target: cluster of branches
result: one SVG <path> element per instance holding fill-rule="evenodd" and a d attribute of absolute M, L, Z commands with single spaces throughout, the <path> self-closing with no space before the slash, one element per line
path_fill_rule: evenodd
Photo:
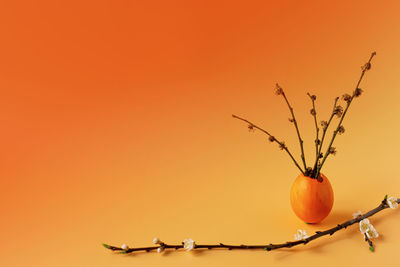
<path fill-rule="evenodd" d="M 306 236 L 300 240 L 290 241 L 284 243 L 274 244 L 248 245 L 240 244 L 242 245 L 231 245 L 222 243 L 209 245 L 201 244 L 196 244 L 192 239 L 187 239 L 181 244 L 168 244 L 159 240 L 156 238 L 153 242 L 157 245 L 151 246 L 131 248 L 124 244 L 124 245 L 120 247 L 103 244 L 104 247 L 108 249 L 119 253 L 126 254 L 141 251 L 149 252 L 152 251 L 162 252 L 167 249 L 172 249 L 176 250 L 181 249 L 191 250 L 198 249 L 226 249 L 230 250 L 237 249 L 245 250 L 256 249 L 262 249 L 266 251 L 269 251 L 282 248 L 290 248 L 301 244 L 305 245 L 314 240 L 324 236 L 331 236 L 338 231 L 346 228 L 376 214 L 381 211 L 390 207 L 387 200 L 387 194 L 377 207 L 363 214 L 360 213 L 357 217 L 339 224 L 329 229 L 322 231 L 316 231 L 312 236 Z M 372 252 L 374 250 L 372 241 L 365 234 L 365 241 L 368 242 L 369 248 Z M 400 198 L 394 198 L 394 202 L 400 203 Z M 187 240 L 191 241 L 189 244 Z"/>
<path fill-rule="evenodd" d="M 370 56 L 369 60 L 361 67 L 362 71 L 354 90 L 353 90 L 352 94 L 343 94 L 342 99 L 345 103 L 345 108 L 338 104 L 339 97 L 335 97 L 332 112 L 328 120 L 322 120 L 318 125 L 316 106 L 315 104 L 317 97 L 308 93 L 307 93 L 312 103 L 312 108 L 310 112 L 313 117 L 316 130 L 315 147 L 315 160 L 313 165 L 307 167 L 304 150 L 303 142 L 294 112 L 284 91 L 278 84 L 276 84 L 275 93 L 283 97 L 289 109 L 291 116 L 288 120 L 294 125 L 299 141 L 301 153 L 302 166 L 298 163 L 286 145 L 285 142 L 278 139 L 268 131 L 245 119 L 235 115 L 231 115 L 235 118 L 247 123 L 249 130 L 259 130 L 267 135 L 270 142 L 276 142 L 279 146 L 281 150 L 285 150 L 302 174 L 311 178 L 320 179 L 320 173 L 321 169 L 329 155 L 336 155 L 336 148 L 332 146 L 337 135 L 343 134 L 345 130 L 342 123 L 353 100 L 361 95 L 363 91 L 359 86 L 365 74 L 371 67 L 371 60 L 377 54 L 374 51 Z M 334 117 L 338 117 L 339 121 L 334 131 L 331 139 L 324 153 L 322 150 L 328 128 L 331 124 Z M 320 138 L 320 126 L 322 129 L 322 134 Z"/>

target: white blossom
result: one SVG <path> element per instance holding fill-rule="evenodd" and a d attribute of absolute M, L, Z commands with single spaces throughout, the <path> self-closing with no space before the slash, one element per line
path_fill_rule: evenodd
<path fill-rule="evenodd" d="M 352 214 L 352 215 L 354 219 L 358 217 L 358 216 L 362 216 L 362 212 L 360 211 L 358 211 Z"/>
<path fill-rule="evenodd" d="M 185 249 L 189 251 L 189 250 L 193 250 L 193 249 L 195 245 L 194 241 L 192 240 L 194 239 L 189 238 L 187 239 L 186 239 L 183 241 L 184 245 L 183 243 L 184 249 Z"/>
<path fill-rule="evenodd" d="M 124 251 L 125 250 L 129 249 L 129 248 L 126 244 L 122 244 L 121 247 Z"/>
<path fill-rule="evenodd" d="M 380 235 L 378 233 L 372 224 L 370 224 L 368 230 L 367 228 L 366 234 L 369 239 L 376 238 Z"/>
<path fill-rule="evenodd" d="M 359 226 L 361 233 L 364 233 L 362 234 L 367 233 L 365 232 L 369 229 L 370 223 L 370 222 L 367 218 L 365 219 L 364 219 L 359 222 Z"/>
<path fill-rule="evenodd" d="M 387 203 L 391 209 L 395 209 L 397 208 L 399 204 L 397 202 L 397 198 L 395 197 L 391 197 L 387 198 Z"/>
<path fill-rule="evenodd" d="M 160 244 L 161 242 L 161 240 L 160 239 L 156 237 L 156 238 L 153 239 L 153 243 L 156 244 Z"/>
<path fill-rule="evenodd" d="M 297 240 L 303 240 L 309 237 L 306 232 L 305 230 L 300 230 L 300 228 L 294 236 L 294 239 Z"/>
<path fill-rule="evenodd" d="M 160 253 L 164 251 L 164 247 L 159 247 L 158 249 L 157 247 L 157 252 Z"/>
<path fill-rule="evenodd" d="M 372 225 L 368 219 L 362 219 L 364 220 L 360 221 L 360 229 L 361 233 L 366 235 L 369 239 L 376 238 L 380 235 L 378 233 L 376 230 L 373 225 Z"/>

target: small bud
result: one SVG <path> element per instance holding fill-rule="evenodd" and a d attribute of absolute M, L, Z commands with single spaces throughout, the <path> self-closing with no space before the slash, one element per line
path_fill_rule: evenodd
<path fill-rule="evenodd" d="M 286 148 L 285 141 L 284 143 L 283 141 L 279 143 L 279 147 L 282 151 L 283 150 Z"/>
<path fill-rule="evenodd" d="M 338 129 L 338 134 L 343 134 L 345 132 L 345 128 L 341 125 Z"/>
<path fill-rule="evenodd" d="M 255 130 L 254 126 L 250 124 L 248 125 L 248 129 L 250 132 L 254 132 Z"/>
<path fill-rule="evenodd" d="M 280 84 L 276 83 L 275 90 L 275 94 L 278 95 L 283 95 L 284 94 L 283 89 L 278 85 Z"/>
<path fill-rule="evenodd" d="M 362 71 L 365 71 L 370 70 L 371 66 L 370 62 L 365 63 L 363 66 L 361 66 Z"/>
<path fill-rule="evenodd" d="M 354 96 L 357 97 L 358 97 L 362 94 L 363 90 L 361 88 L 357 88 L 354 92 Z"/>
<path fill-rule="evenodd" d="M 337 116 L 339 118 L 342 116 L 343 112 L 343 107 L 339 105 L 337 106 L 336 106 L 333 112 L 333 114 Z"/>
<path fill-rule="evenodd" d="M 122 244 L 121 247 L 124 251 L 125 250 L 129 249 L 129 248 L 126 244 Z"/>
<path fill-rule="evenodd" d="M 314 108 L 310 110 L 311 115 L 315 116 L 316 114 L 316 112 Z"/>
<path fill-rule="evenodd" d="M 350 103 L 351 99 L 351 96 L 348 94 L 344 94 L 342 97 L 342 99 L 348 103 Z"/>
<path fill-rule="evenodd" d="M 155 244 L 159 244 L 162 243 L 160 239 L 156 237 L 156 238 L 153 239 L 153 243 Z"/>
<path fill-rule="evenodd" d="M 268 138 L 270 142 L 274 142 L 276 140 L 274 136 L 269 136 L 269 138 Z"/>
<path fill-rule="evenodd" d="M 165 248 L 164 247 L 160 247 L 158 248 L 157 249 L 158 254 L 159 253 L 163 252 Z"/>
<path fill-rule="evenodd" d="M 294 121 L 294 119 L 292 118 L 288 118 L 289 122 L 293 123 Z"/>
<path fill-rule="evenodd" d="M 111 246 L 103 243 L 102 245 L 106 248 L 109 249 L 111 249 Z"/>
<path fill-rule="evenodd" d="M 313 101 L 317 100 L 316 99 L 316 95 L 312 95 L 309 93 L 306 94 L 310 97 L 310 99 Z"/>
<path fill-rule="evenodd" d="M 329 149 L 329 153 L 335 155 L 336 155 L 337 152 L 335 147 L 330 147 Z"/>
<path fill-rule="evenodd" d="M 326 121 L 321 121 L 320 124 L 324 130 L 328 127 L 328 122 Z"/>

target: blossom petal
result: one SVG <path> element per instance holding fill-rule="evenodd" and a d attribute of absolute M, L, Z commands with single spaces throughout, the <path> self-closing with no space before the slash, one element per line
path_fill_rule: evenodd
<path fill-rule="evenodd" d="M 361 233 L 364 233 L 362 234 L 367 233 L 365 232 L 369 229 L 370 223 L 370 222 L 367 218 L 365 219 L 364 219 L 359 222 L 359 226 Z"/>
<path fill-rule="evenodd" d="M 380 235 L 378 233 L 372 224 L 370 224 L 368 230 L 366 232 L 367 237 L 370 239 L 376 238 Z"/>
<path fill-rule="evenodd" d="M 184 249 L 190 251 L 188 250 L 193 250 L 193 249 L 195 245 L 194 241 L 192 241 L 194 240 L 189 238 L 187 239 L 186 239 L 182 242 L 184 243 L 183 245 Z"/>
<path fill-rule="evenodd" d="M 362 212 L 360 211 L 358 211 L 352 214 L 354 219 L 357 218 L 357 217 L 362 215 Z"/>
<path fill-rule="evenodd" d="M 294 233 L 294 239 L 297 240 L 303 240 L 309 237 L 306 232 L 305 230 L 301 230 L 299 229 L 295 235 Z"/>
<path fill-rule="evenodd" d="M 387 203 L 391 209 L 395 209 L 397 208 L 399 204 L 398 205 L 397 198 L 395 197 L 391 197 L 387 198 Z"/>

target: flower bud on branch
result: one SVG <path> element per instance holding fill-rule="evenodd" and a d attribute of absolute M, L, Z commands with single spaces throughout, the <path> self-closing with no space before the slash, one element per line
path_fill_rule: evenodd
<path fill-rule="evenodd" d="M 293 108 L 290 104 L 283 90 L 279 85 L 280 84 L 276 83 L 275 93 L 278 95 L 282 95 L 287 105 L 292 116 L 292 121 L 295 127 L 296 131 L 299 141 L 301 152 L 301 158 L 303 163 L 304 169 L 305 171 L 307 168 L 305 156 L 303 144 L 303 141 L 301 137 L 299 129 L 294 113 Z M 302 173 L 304 174 L 303 170 Z"/>
<path fill-rule="evenodd" d="M 282 88 L 280 87 L 278 83 L 276 83 L 275 88 L 275 94 L 278 95 L 284 95 L 284 92 Z"/>
<path fill-rule="evenodd" d="M 328 122 L 326 121 L 321 121 L 320 124 L 322 126 L 323 130 L 326 130 L 328 126 Z"/>
<path fill-rule="evenodd" d="M 345 128 L 341 125 L 338 129 L 338 134 L 343 134 L 345 132 Z"/>
<path fill-rule="evenodd" d="M 354 93 L 355 98 L 356 97 L 359 97 L 363 92 L 364 91 L 360 88 L 357 88 Z"/>
<path fill-rule="evenodd" d="M 343 112 L 343 107 L 339 105 L 337 106 L 336 107 L 334 111 L 334 115 L 335 115 L 339 118 L 342 116 Z"/>
<path fill-rule="evenodd" d="M 344 111 L 340 112 L 340 120 L 336 129 L 333 134 L 332 138 L 329 145 L 328 146 L 327 151 L 330 151 L 330 149 L 336 137 L 337 133 L 338 133 L 344 118 L 352 102 L 355 97 L 359 97 L 362 94 L 363 90 L 359 88 L 361 82 L 365 74 L 365 72 L 371 68 L 371 61 L 376 54 L 376 52 L 373 52 L 370 57 L 368 61 L 364 66 L 365 66 L 362 70 L 360 77 L 355 87 L 355 89 L 352 96 L 349 100 L 347 95 L 346 94 L 344 98 L 348 99 L 347 100 L 347 105 Z M 317 178 L 319 174 L 321 169 L 327 158 L 330 153 L 325 153 L 325 155 L 318 167 L 316 172 L 316 176 Z"/>
<path fill-rule="evenodd" d="M 337 152 L 335 147 L 330 147 L 329 152 L 331 154 L 336 155 Z"/>

